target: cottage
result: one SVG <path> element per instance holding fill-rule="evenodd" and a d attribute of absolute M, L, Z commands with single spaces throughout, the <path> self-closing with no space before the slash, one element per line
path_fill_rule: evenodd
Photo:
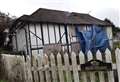
<path fill-rule="evenodd" d="M 84 38 L 85 36 L 87 37 L 90 38 L 90 36 L 89 35 L 94 36 L 92 35 L 97 35 L 94 37 L 99 37 L 99 35 L 93 34 L 93 28 L 96 27 L 101 28 L 101 30 L 105 32 L 103 36 L 101 37 L 107 36 L 111 47 L 112 47 L 112 40 L 111 42 L 112 36 L 112 24 L 105 21 L 100 20 L 88 14 L 83 14 L 79 13 L 62 11 L 57 10 L 53 10 L 41 8 L 39 9 L 30 15 L 24 15 L 17 19 L 14 23 L 11 29 L 11 33 L 15 36 L 12 36 L 13 50 L 16 51 L 25 51 L 27 55 L 28 54 L 39 54 L 48 52 L 50 50 L 55 49 L 59 51 L 69 51 L 67 52 L 83 49 L 85 45 L 83 45 L 85 42 L 86 41 L 86 46 L 88 46 L 89 40 L 86 39 L 88 38 Z M 91 42 L 95 41 L 96 40 L 92 38 L 91 37 Z M 97 41 L 100 43 L 101 43 L 101 41 Z M 82 42 L 82 40 L 85 40 L 85 41 Z M 91 33 L 89 32 L 92 31 Z M 80 39 L 83 38 L 85 39 Z M 106 36 L 105 35 L 106 32 Z M 105 37 L 104 39 L 106 39 Z M 88 48 L 89 50 L 89 47 Z"/>

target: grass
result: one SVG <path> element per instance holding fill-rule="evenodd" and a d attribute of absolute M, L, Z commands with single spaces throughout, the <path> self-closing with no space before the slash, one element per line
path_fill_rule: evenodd
<path fill-rule="evenodd" d="M 8 81 L 2 80 L 0 80 L 0 82 L 6 82 Z"/>

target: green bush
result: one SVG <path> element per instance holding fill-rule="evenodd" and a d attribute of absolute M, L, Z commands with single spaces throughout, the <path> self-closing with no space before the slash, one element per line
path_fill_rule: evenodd
<path fill-rule="evenodd" d="M 120 42 L 114 42 L 113 45 L 114 49 L 119 48 L 120 48 Z"/>

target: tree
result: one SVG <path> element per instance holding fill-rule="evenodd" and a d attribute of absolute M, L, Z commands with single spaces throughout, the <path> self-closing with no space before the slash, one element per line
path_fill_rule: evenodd
<path fill-rule="evenodd" d="M 0 49 L 11 50 L 11 47 L 9 43 L 10 43 L 9 33 L 9 29 L 11 26 L 13 19 L 8 15 L 10 14 L 6 14 L 2 12 L 0 12 Z"/>

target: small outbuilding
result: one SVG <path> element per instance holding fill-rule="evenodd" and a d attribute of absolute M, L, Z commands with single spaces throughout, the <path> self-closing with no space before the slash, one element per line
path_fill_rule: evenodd
<path fill-rule="evenodd" d="M 27 54 L 38 54 L 54 52 L 59 51 L 65 51 L 69 52 L 73 51 L 78 52 L 81 50 L 85 53 L 89 50 L 95 50 L 100 49 L 102 52 L 105 48 L 112 47 L 112 28 L 113 24 L 110 23 L 96 18 L 88 14 L 77 13 L 75 12 L 70 12 L 55 10 L 40 8 L 39 9 L 30 15 L 24 15 L 18 18 L 14 23 L 11 29 L 11 33 L 13 34 L 12 38 L 13 48 L 14 51 L 23 51 Z"/>

